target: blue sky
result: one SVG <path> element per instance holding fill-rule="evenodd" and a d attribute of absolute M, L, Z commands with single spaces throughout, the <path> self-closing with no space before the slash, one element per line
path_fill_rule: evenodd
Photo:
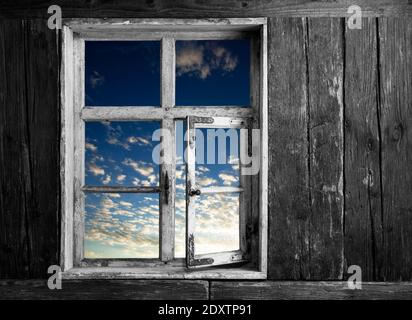
<path fill-rule="evenodd" d="M 157 258 L 159 250 L 159 194 L 105 194 L 87 193 L 85 211 L 85 258 Z M 86 105 L 93 106 L 149 105 L 156 106 L 160 105 L 160 42 L 121 42 L 86 42 Z M 249 41 L 231 41 L 188 41 L 176 43 L 176 101 L 178 105 L 230 105 L 249 106 Z M 152 160 L 152 151 L 159 142 L 151 140 L 153 132 L 160 127 L 160 122 L 152 121 L 114 122 L 86 122 L 85 184 L 89 186 L 157 186 L 159 182 L 159 166 Z M 239 244 L 238 223 L 238 194 L 219 194 L 198 196 L 196 208 L 196 254 L 237 249 Z M 196 182 L 200 187 L 239 186 L 238 153 L 230 154 L 230 145 L 227 139 L 227 164 L 213 164 L 201 163 L 196 165 Z M 185 211 L 185 178 L 184 165 L 178 164 L 176 170 L 176 257 L 184 257 Z M 177 121 L 177 145 L 183 145 L 183 121 Z M 177 158 L 183 159 L 182 148 L 177 149 Z M 205 149 L 209 142 L 205 138 Z"/>

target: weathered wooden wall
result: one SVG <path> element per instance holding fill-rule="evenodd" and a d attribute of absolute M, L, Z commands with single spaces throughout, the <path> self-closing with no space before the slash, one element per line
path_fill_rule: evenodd
<path fill-rule="evenodd" d="M 293 17 L 311 16 L 315 17 L 328 16 L 341 17 L 347 15 L 348 7 L 353 4 L 360 6 L 365 16 L 389 16 L 410 15 L 412 11 L 410 0 L 358 0 L 354 3 L 347 0 L 297 0 L 293 1 L 283 0 L 272 0 L 268 1 L 256 0 L 140 0 L 119 0 L 115 1 L 99 0 L 55 0 L 51 1 L 37 0 L 18 0 L 14 1 L 2 0 L 0 4 L 0 15 L 15 18 L 42 18 L 47 17 L 47 8 L 51 5 L 58 5 L 62 8 L 64 17 L 112 17 L 171 18 L 200 18 L 211 17 L 215 18 L 226 17 L 272 17 L 276 16 Z"/>
<path fill-rule="evenodd" d="M 346 6 L 343 0 L 308 4 L 303 0 L 295 5 L 282 5 L 283 1 L 273 1 L 272 6 L 260 1 L 243 1 L 215 2 L 216 6 L 200 1 L 170 1 L 125 2 L 115 9 L 101 1 L 88 2 L 87 9 L 75 1 L 63 2 L 63 12 L 69 12 L 71 16 L 198 17 L 245 16 L 269 16 L 269 134 L 272 138 L 269 147 L 269 278 L 273 280 L 345 280 L 347 267 L 352 264 L 361 265 L 365 281 L 387 281 L 412 280 L 412 35 L 411 4 L 401 0 L 394 6 L 391 1 L 363 1 L 367 14 L 383 15 L 401 12 L 407 17 L 372 17 L 363 19 L 362 30 L 348 30 L 344 18 L 314 17 L 318 15 L 343 15 Z M 43 1 L 31 1 L 30 10 L 12 2 L 0 3 L 0 17 L 13 18 L 0 20 L 0 278 L 46 278 L 47 266 L 58 263 L 59 243 L 59 147 L 60 130 L 59 107 L 59 82 L 60 40 L 59 33 L 48 29 L 45 18 L 48 5 Z"/>
<path fill-rule="evenodd" d="M 59 171 L 59 130 L 60 125 L 59 114 L 59 43 L 55 32 L 50 31 L 43 20 L 0 20 L 0 27 L 0 238 L 0 277 L 30 277 L 44 275 L 48 264 L 57 262 L 59 247 L 59 188 L 60 184 Z"/>
<path fill-rule="evenodd" d="M 412 276 L 411 254 L 412 236 L 412 181 L 411 177 L 412 155 L 411 127 L 412 123 L 412 20 L 396 18 L 364 18 L 361 30 L 348 29 L 343 19 L 319 18 L 270 19 L 269 76 L 270 136 L 274 138 L 270 146 L 270 176 L 269 276 L 273 279 L 310 279 L 314 280 L 343 279 L 348 266 L 354 264 L 361 266 L 364 278 L 370 280 L 410 280 Z"/>

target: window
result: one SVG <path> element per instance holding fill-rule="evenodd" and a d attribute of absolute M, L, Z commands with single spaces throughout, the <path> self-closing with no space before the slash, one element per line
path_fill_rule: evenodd
<path fill-rule="evenodd" d="M 61 264 L 66 278 L 245 278 L 266 279 L 267 232 L 267 124 L 266 19 L 176 20 L 171 19 L 118 21 L 120 20 L 66 20 L 63 29 L 62 96 L 62 237 Z"/>

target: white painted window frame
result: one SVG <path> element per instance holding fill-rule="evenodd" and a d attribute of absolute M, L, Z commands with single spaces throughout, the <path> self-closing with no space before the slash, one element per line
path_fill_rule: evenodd
<path fill-rule="evenodd" d="M 64 21 L 62 32 L 61 99 L 61 204 L 61 251 L 60 262 L 64 278 L 85 278 L 89 279 L 112 278 L 203 279 L 265 279 L 267 275 L 267 233 L 268 223 L 267 212 L 268 120 L 267 99 L 267 18 L 235 18 L 233 19 L 199 19 L 195 20 L 183 19 L 70 19 Z M 255 209 L 250 214 L 255 216 L 258 222 L 253 250 L 257 252 L 253 264 L 235 268 L 223 266 L 203 269 L 189 270 L 177 259 L 173 259 L 174 233 L 160 233 L 160 259 L 147 260 L 141 264 L 135 261 L 116 259 L 103 261 L 99 264 L 88 265 L 83 263 L 84 207 L 84 192 L 91 191 L 84 187 L 84 121 L 100 120 L 121 121 L 157 120 L 162 121 L 162 128 L 168 128 L 174 134 L 175 127 L 174 120 L 199 115 L 203 116 L 244 118 L 252 121 L 252 128 L 260 128 L 260 160 L 261 164 L 259 174 L 251 178 L 251 184 L 257 191 L 258 196 L 252 197 L 250 207 Z M 251 37 L 252 45 L 251 100 L 251 109 L 232 106 L 186 107 L 175 107 L 174 95 L 175 91 L 175 40 L 226 39 L 238 39 L 246 36 Z M 84 105 L 84 40 L 160 40 L 162 52 L 161 65 L 162 80 L 161 87 L 161 107 L 88 107 Z M 167 202 L 162 188 L 131 188 L 125 192 L 155 192 L 160 194 L 159 201 L 160 206 L 170 206 L 160 210 L 160 228 L 174 228 L 174 219 L 175 169 L 174 165 L 160 165 L 160 187 L 164 181 L 166 172 L 169 178 L 169 196 Z M 165 153 L 174 157 L 170 163 L 175 163 L 175 146 L 171 142 Z"/>

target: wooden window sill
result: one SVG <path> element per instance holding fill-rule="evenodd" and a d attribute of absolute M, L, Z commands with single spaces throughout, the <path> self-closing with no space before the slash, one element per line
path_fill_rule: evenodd
<path fill-rule="evenodd" d="M 66 271 L 62 272 L 62 278 L 65 279 L 145 279 L 230 279 L 234 280 L 238 279 L 249 280 L 258 280 L 267 279 L 267 274 L 258 270 L 242 267 L 244 268 L 213 268 L 193 270 L 189 270 L 184 267 L 172 267 L 166 266 L 164 267 L 151 268 L 121 267 L 89 267 L 73 268 Z"/>

